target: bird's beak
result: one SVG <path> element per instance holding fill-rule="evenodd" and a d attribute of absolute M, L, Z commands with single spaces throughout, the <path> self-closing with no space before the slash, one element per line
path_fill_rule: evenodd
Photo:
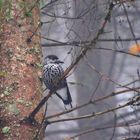
<path fill-rule="evenodd" d="M 65 63 L 62 61 L 58 60 L 54 62 L 58 64 L 61 63 Z"/>

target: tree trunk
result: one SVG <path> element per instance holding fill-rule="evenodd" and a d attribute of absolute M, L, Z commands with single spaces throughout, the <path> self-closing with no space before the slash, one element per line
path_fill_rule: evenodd
<path fill-rule="evenodd" d="M 20 1 L 22 0 L 14 0 L 10 2 L 6 0 L 1 3 L 0 8 L 0 20 L 2 21 L 0 25 L 1 32 L 0 39 L 0 130 L 0 139 L 7 140 L 7 139 L 16 140 L 31 140 L 35 134 L 38 128 L 30 125 L 24 125 L 19 123 L 21 119 L 22 119 L 30 113 L 38 103 L 40 100 L 42 91 L 41 87 L 41 83 L 39 79 L 41 75 L 41 61 L 40 63 L 41 55 L 41 49 L 39 45 L 40 43 L 40 37 L 35 34 L 39 33 L 38 25 L 39 23 L 39 14 L 38 1 L 28 0 Z M 37 115 L 36 119 L 41 122 L 43 110 Z M 41 140 L 43 137 L 43 132 L 40 138 Z M 33 36 L 33 31 L 35 33 Z"/>

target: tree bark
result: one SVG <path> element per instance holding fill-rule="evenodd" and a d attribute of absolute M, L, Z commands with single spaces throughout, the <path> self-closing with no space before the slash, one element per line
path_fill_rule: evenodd
<path fill-rule="evenodd" d="M 38 1 L 28 0 L 20 1 L 22 0 L 13 0 L 11 3 L 4 1 L 0 12 L 1 20 L 0 47 L 0 130 L 0 139 L 7 140 L 7 139 L 16 140 L 32 140 L 38 128 L 30 125 L 24 125 L 19 123 L 21 119 L 22 119 L 30 113 L 39 102 L 41 99 L 42 88 L 40 79 L 41 73 L 41 58 L 40 37 L 36 35 L 33 35 L 33 31 L 35 34 L 39 34 L 39 30 L 38 26 L 40 20 L 39 18 L 39 14 Z M 43 109 L 38 114 L 36 118 L 39 122 L 42 119 Z M 9 8 L 7 8 L 7 4 L 10 4 L 10 13 L 11 14 L 7 15 L 5 7 L 9 10 Z M 40 138 L 41 140 L 43 137 L 43 132 Z"/>

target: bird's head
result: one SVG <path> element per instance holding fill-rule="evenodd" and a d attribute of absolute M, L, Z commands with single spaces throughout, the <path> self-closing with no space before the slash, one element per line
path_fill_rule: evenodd
<path fill-rule="evenodd" d="M 50 55 L 46 56 L 44 60 L 45 64 L 48 63 L 46 64 L 51 63 L 57 63 L 55 64 L 65 63 L 61 61 L 60 61 L 58 57 L 55 55 Z"/>

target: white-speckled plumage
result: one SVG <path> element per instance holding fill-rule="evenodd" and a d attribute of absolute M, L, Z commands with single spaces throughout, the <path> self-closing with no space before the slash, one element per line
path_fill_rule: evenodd
<path fill-rule="evenodd" d="M 55 91 L 57 88 L 58 90 L 60 85 L 61 81 L 60 83 L 60 78 L 62 77 L 64 73 L 63 68 L 58 64 L 50 63 L 46 65 L 44 65 L 43 72 L 43 76 L 44 82 L 47 88 L 53 91 Z"/>

